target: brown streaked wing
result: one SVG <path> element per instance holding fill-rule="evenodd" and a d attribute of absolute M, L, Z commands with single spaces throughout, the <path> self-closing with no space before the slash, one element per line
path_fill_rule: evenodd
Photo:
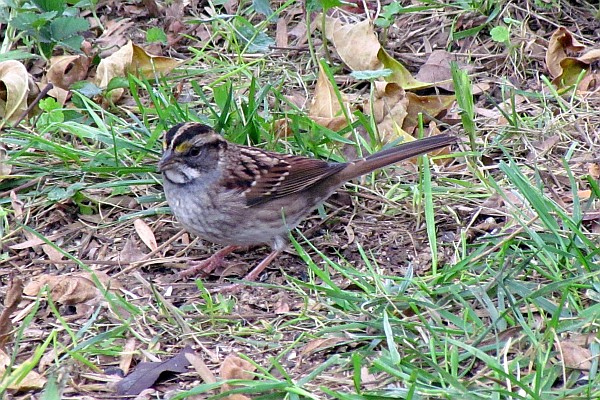
<path fill-rule="evenodd" d="M 298 156 L 276 154 L 268 153 L 268 157 L 278 156 L 278 162 L 274 163 L 267 170 L 260 168 L 261 172 L 253 185 L 244 192 L 246 199 L 247 205 L 251 207 L 274 199 L 279 198 L 300 192 L 319 182 L 323 179 L 343 169 L 347 165 L 342 163 L 329 163 L 325 161 Z"/>

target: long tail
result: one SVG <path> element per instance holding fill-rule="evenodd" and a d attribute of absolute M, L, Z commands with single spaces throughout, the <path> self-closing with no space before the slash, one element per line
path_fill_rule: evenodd
<path fill-rule="evenodd" d="M 347 167 L 339 173 L 344 181 L 353 179 L 360 176 L 394 163 L 456 143 L 457 139 L 455 136 L 447 134 L 441 134 L 401 144 L 392 148 L 375 153 L 365 158 L 349 163 Z"/>

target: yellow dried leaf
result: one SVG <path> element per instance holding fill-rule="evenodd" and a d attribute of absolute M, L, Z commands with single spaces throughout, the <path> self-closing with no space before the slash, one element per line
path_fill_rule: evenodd
<path fill-rule="evenodd" d="M 414 78 L 406 68 L 399 62 L 392 57 L 382 48 L 378 51 L 377 57 L 381 62 L 384 68 L 390 69 L 392 73 L 384 79 L 388 82 L 395 83 L 404 89 L 420 89 L 433 86 L 433 83 L 422 82 Z"/>
<path fill-rule="evenodd" d="M 183 61 L 167 57 L 148 54 L 144 49 L 132 43 L 132 56 L 131 65 L 128 71 L 135 74 L 141 74 L 142 77 L 151 78 L 170 73 L 175 68 L 183 62 Z"/>

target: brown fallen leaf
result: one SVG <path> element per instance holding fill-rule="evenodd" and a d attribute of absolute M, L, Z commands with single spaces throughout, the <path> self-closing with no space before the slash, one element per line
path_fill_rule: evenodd
<path fill-rule="evenodd" d="M 12 391 L 19 392 L 24 392 L 42 389 L 46 385 L 47 380 L 34 370 L 29 371 L 22 379 L 11 379 L 16 377 L 9 374 L 5 376 L 7 366 L 11 365 L 11 357 L 6 354 L 5 352 L 0 349 L 0 375 L 6 380 L 10 380 L 10 384 L 8 384 L 7 388 Z M 19 365 L 13 365 L 12 368 L 14 372 L 19 369 Z M 23 363 L 31 362 L 31 358 L 27 360 L 23 361 Z"/>
<path fill-rule="evenodd" d="M 563 27 L 559 27 L 552 35 L 549 41 L 545 59 L 546 65 L 550 74 L 554 78 L 558 77 L 562 74 L 563 70 L 560 64 L 568 55 L 568 52 L 579 52 L 584 50 L 585 46 L 578 42 L 568 30 Z"/>
<path fill-rule="evenodd" d="M 375 89 L 372 102 L 371 110 L 373 110 L 373 115 L 380 137 L 378 138 L 381 143 L 385 144 L 400 138 L 411 140 L 412 138 L 405 132 L 401 128 L 407 115 L 408 100 L 404 90 L 399 84 L 376 81 L 375 83 Z"/>
<path fill-rule="evenodd" d="M 429 56 L 425 63 L 420 67 L 415 77 L 418 81 L 434 83 L 436 87 L 440 87 L 449 91 L 454 91 L 454 86 L 452 80 L 450 64 L 453 61 L 457 62 L 457 57 L 455 54 L 442 50 L 434 50 Z M 460 69 L 466 69 L 464 66 Z"/>
<path fill-rule="evenodd" d="M 151 228 L 142 220 L 138 218 L 134 222 L 134 227 L 137 233 L 142 241 L 151 251 L 155 251 L 158 248 L 156 239 L 154 234 Z"/>
<path fill-rule="evenodd" d="M 8 161 L 8 154 L 6 150 L 2 144 L 0 144 L 0 182 L 6 177 L 7 177 L 11 174 L 12 170 L 12 166 Z"/>
<path fill-rule="evenodd" d="M 13 327 L 10 316 L 17 308 L 22 299 L 23 289 L 23 282 L 18 276 L 12 276 L 4 299 L 4 308 L 0 314 L 0 349 L 11 339 L 11 332 Z"/>
<path fill-rule="evenodd" d="M 373 27 L 372 21 L 367 19 L 361 22 L 353 24 L 347 24 L 343 22 L 338 18 L 326 17 L 325 24 L 325 34 L 327 39 L 332 43 L 343 62 L 353 71 L 376 70 L 382 68 L 382 64 L 377 56 L 381 46 L 378 40 Z"/>
<path fill-rule="evenodd" d="M 589 163 L 588 166 L 588 172 L 593 179 L 600 179 L 600 164 L 598 163 Z"/>
<path fill-rule="evenodd" d="M 132 396 L 137 395 L 144 390 L 153 386 L 163 373 L 167 372 L 178 373 L 184 373 L 188 371 L 189 362 L 186 357 L 186 354 L 195 352 L 190 346 L 187 346 L 175 356 L 163 362 L 142 362 L 138 364 L 134 371 L 116 384 L 116 393 L 123 396 L 127 395 Z"/>
<path fill-rule="evenodd" d="M 199 376 L 202 378 L 205 383 L 215 383 L 217 380 L 215 376 L 202 359 L 199 354 L 193 353 L 186 353 L 186 357 Z"/>
<path fill-rule="evenodd" d="M 146 255 L 138 246 L 136 242 L 132 237 L 128 237 L 126 240 L 122 250 L 118 253 L 119 260 L 124 263 L 129 263 L 138 261 L 143 259 Z"/>
<path fill-rule="evenodd" d="M 128 42 L 128 38 L 126 32 L 134 26 L 136 23 L 129 18 L 123 18 L 119 19 L 111 19 L 105 22 L 102 35 L 95 40 L 95 43 L 98 47 L 106 50 L 100 53 L 100 57 L 104 58 L 113 53 L 115 48 L 120 48 Z"/>
<path fill-rule="evenodd" d="M 315 88 L 315 92 L 309 110 L 309 117 L 314 121 L 320 125 L 328 128 L 332 130 L 337 131 L 348 125 L 348 122 L 342 112 L 342 107 L 349 108 L 349 102 L 342 93 L 342 100 L 343 104 L 340 104 L 336 95 L 336 90 L 332 85 L 321 65 L 319 67 L 319 74 Z"/>
<path fill-rule="evenodd" d="M 136 338 L 129 338 L 126 342 L 120 354 L 119 369 L 124 372 L 122 374 L 127 375 L 131 366 L 136 347 Z"/>
<path fill-rule="evenodd" d="M 50 65 L 42 83 L 51 83 L 55 86 L 67 90 L 69 90 L 72 84 L 84 80 L 87 76 L 90 63 L 89 58 L 83 55 L 65 55 L 52 57 L 49 61 Z"/>
<path fill-rule="evenodd" d="M 253 364 L 235 355 L 230 354 L 224 360 L 220 368 L 220 377 L 224 380 L 240 379 L 241 380 L 251 380 L 255 377 L 253 373 L 256 369 Z M 221 392 L 225 392 L 234 388 L 232 385 L 224 384 L 221 388 Z"/>
<path fill-rule="evenodd" d="M 423 121 L 425 126 L 436 117 L 451 107 L 455 100 L 455 95 L 436 95 L 420 96 L 407 91 L 406 96 L 408 100 L 407 113 L 406 117 L 403 122 L 402 127 L 407 133 L 412 134 L 418 126 L 419 113 L 423 115 Z"/>
<path fill-rule="evenodd" d="M 184 61 L 181 60 L 148 54 L 145 50 L 129 41 L 126 45 L 110 56 L 100 61 L 96 73 L 96 84 L 101 88 L 106 88 L 111 80 L 116 77 L 124 77 L 128 73 L 144 77 L 149 79 L 162 74 L 167 74 Z M 117 101 L 124 93 L 124 89 L 120 88 L 112 91 L 110 95 L 113 102 Z"/>
<path fill-rule="evenodd" d="M 545 60 L 548 70 L 553 78 L 552 83 L 559 88 L 564 88 L 576 84 L 579 91 L 585 91 L 594 90 L 600 85 L 600 75 L 592 71 L 590 65 L 600 60 L 600 49 L 588 49 L 582 44 L 578 42 L 570 31 L 563 27 L 559 27 L 552 35 L 549 42 Z M 585 75 L 581 78 L 582 73 Z"/>
<path fill-rule="evenodd" d="M 3 127 L 5 121 L 14 122 L 18 120 L 23 112 L 27 111 L 28 105 L 27 99 L 30 90 L 29 81 L 29 75 L 26 68 L 21 62 L 12 60 L 0 62 L 0 82 L 5 89 L 0 94 L 0 127 Z"/>
<path fill-rule="evenodd" d="M 582 347 L 570 341 L 563 341 L 555 344 L 555 348 L 558 352 L 558 356 L 563 362 L 566 368 L 576 369 L 589 371 L 591 367 L 593 358 L 590 349 Z"/>
<path fill-rule="evenodd" d="M 96 287 L 90 273 L 84 272 L 71 275 L 65 275 L 56 276 L 50 275 L 43 275 L 38 277 L 26 285 L 23 291 L 24 294 L 30 296 L 36 296 L 45 285 L 48 285 L 52 299 L 60 304 L 73 305 L 84 303 L 91 304 L 95 304 L 103 298 L 103 291 Z M 99 271 L 95 271 L 94 274 L 103 287 L 112 291 L 117 291 L 123 286 L 115 279 L 110 278 L 106 273 Z"/>
<path fill-rule="evenodd" d="M 302 349 L 299 355 L 302 358 L 306 357 L 310 355 L 335 346 L 340 343 L 345 341 L 346 339 L 339 337 L 332 337 L 326 338 L 312 340 L 307 343 Z"/>
<path fill-rule="evenodd" d="M 288 47 L 288 21 L 286 17 L 282 17 L 278 19 L 276 27 L 276 36 L 275 34 L 276 42 L 276 46 L 282 48 Z"/>
<path fill-rule="evenodd" d="M 41 83 L 44 85 L 51 82 L 54 86 L 48 93 L 48 95 L 54 97 L 59 103 L 64 105 L 70 95 L 69 88 L 75 83 L 83 80 L 87 77 L 90 63 L 90 58 L 84 55 L 63 55 L 50 58 L 50 66 L 46 74 L 42 79 Z"/>

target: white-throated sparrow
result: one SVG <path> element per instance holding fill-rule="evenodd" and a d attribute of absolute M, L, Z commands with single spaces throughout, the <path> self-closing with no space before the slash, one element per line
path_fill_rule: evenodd
<path fill-rule="evenodd" d="M 198 123 L 182 123 L 171 128 L 165 135 L 164 152 L 158 166 L 164 177 L 164 189 L 168 203 L 177 219 L 188 231 L 208 241 L 227 246 L 201 264 L 182 272 L 179 276 L 189 276 L 202 271 L 209 272 L 218 265 L 224 256 L 239 246 L 266 244 L 272 246 L 273 252 L 245 277 L 249 280 L 255 280 L 264 268 L 285 248 L 289 230 L 297 226 L 309 213 L 330 196 L 345 182 L 393 163 L 455 143 L 455 136 L 443 134 L 405 143 L 352 162 L 338 163 L 298 156 L 270 152 L 255 148 L 230 143 L 208 126 Z"/>

